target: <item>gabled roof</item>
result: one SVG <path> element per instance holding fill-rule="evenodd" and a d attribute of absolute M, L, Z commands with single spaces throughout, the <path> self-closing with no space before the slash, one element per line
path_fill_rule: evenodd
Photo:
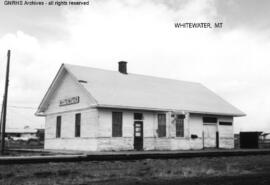
<path fill-rule="evenodd" d="M 119 71 L 112 71 L 74 65 L 64 64 L 62 67 L 66 69 L 77 81 L 85 81 L 81 84 L 84 88 L 96 101 L 96 107 L 120 108 L 141 109 L 148 110 L 171 111 L 184 111 L 194 113 L 212 114 L 236 116 L 244 116 L 245 114 L 235 107 L 230 104 L 207 88 L 199 83 L 189 82 L 155 77 L 142 75 L 132 74 L 130 73 L 126 75 L 118 72 Z"/>

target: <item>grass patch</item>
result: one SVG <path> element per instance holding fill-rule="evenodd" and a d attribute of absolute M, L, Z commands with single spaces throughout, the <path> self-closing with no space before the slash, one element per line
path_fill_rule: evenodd
<path fill-rule="evenodd" d="M 163 159 L 150 159 L 126 161 L 112 161 L 78 162 L 31 164 L 0 165 L 0 184 L 6 185 L 6 182 L 15 180 L 17 184 L 68 184 L 72 185 L 76 184 L 90 184 L 106 181 L 112 181 L 116 179 L 125 179 L 129 180 L 134 179 L 142 180 L 149 179 L 161 179 L 165 178 L 172 179 L 178 178 L 209 177 L 236 176 L 244 174 L 253 174 L 264 173 L 270 169 L 270 155 L 257 155 L 259 156 L 223 157 L 201 158 Z"/>
<path fill-rule="evenodd" d="M 14 177 L 15 175 L 15 174 L 11 172 L 12 173 L 0 174 L 0 181 L 2 179 Z"/>
<path fill-rule="evenodd" d="M 45 171 L 41 172 L 36 172 L 33 174 L 35 177 L 42 178 L 51 177 L 49 176 L 56 175 L 52 172 L 48 171 Z"/>
<path fill-rule="evenodd" d="M 57 175 L 62 176 L 75 175 L 79 173 L 76 171 L 71 170 L 67 169 L 65 170 L 59 170 L 57 171 Z"/>

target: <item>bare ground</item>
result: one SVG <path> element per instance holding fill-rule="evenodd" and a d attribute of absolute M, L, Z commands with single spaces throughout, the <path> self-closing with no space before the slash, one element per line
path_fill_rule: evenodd
<path fill-rule="evenodd" d="M 130 185 L 137 184 L 177 184 L 190 185 L 188 184 L 209 185 L 222 184 L 229 185 L 236 184 L 259 185 L 270 184 L 270 155 L 258 155 L 255 156 L 221 157 L 204 158 L 169 159 L 165 160 L 150 159 L 131 161 L 77 162 L 59 163 L 32 164 L 10 165 L 0 165 L 0 184 L 5 185 L 18 185 L 22 184 L 41 185 L 49 184 L 56 185 L 68 184 L 72 185 L 103 184 L 126 184 Z"/>

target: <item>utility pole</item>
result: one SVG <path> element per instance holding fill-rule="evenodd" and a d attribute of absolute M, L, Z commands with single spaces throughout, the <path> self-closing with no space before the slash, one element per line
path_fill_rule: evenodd
<path fill-rule="evenodd" d="M 1 134 L 2 132 L 1 127 L 2 129 L 2 125 L 3 111 L 3 103 L 2 105 L 1 113 L 0 120 L 0 137 L 1 139 Z M 3 101 L 4 101 L 4 100 L 3 99 Z M 1 140 L 0 139 L 0 141 L 1 141 Z"/>
<path fill-rule="evenodd" d="M 1 123 L 2 121 L 2 128 L 1 126 L 2 131 L 1 140 L 1 152 L 2 156 L 4 154 L 5 146 L 5 131 L 6 121 L 7 107 L 8 91 L 9 75 L 10 58 L 10 51 L 9 49 L 7 55 L 7 60 L 6 75 L 5 88 L 3 104 L 2 111 L 1 119 L 2 117 Z"/>

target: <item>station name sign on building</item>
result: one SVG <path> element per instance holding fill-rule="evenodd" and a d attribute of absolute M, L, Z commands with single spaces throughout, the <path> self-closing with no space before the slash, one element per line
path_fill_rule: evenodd
<path fill-rule="evenodd" d="M 59 105 L 60 106 L 65 106 L 79 103 L 80 98 L 78 97 L 80 96 L 77 96 L 73 97 L 60 100 Z"/>

